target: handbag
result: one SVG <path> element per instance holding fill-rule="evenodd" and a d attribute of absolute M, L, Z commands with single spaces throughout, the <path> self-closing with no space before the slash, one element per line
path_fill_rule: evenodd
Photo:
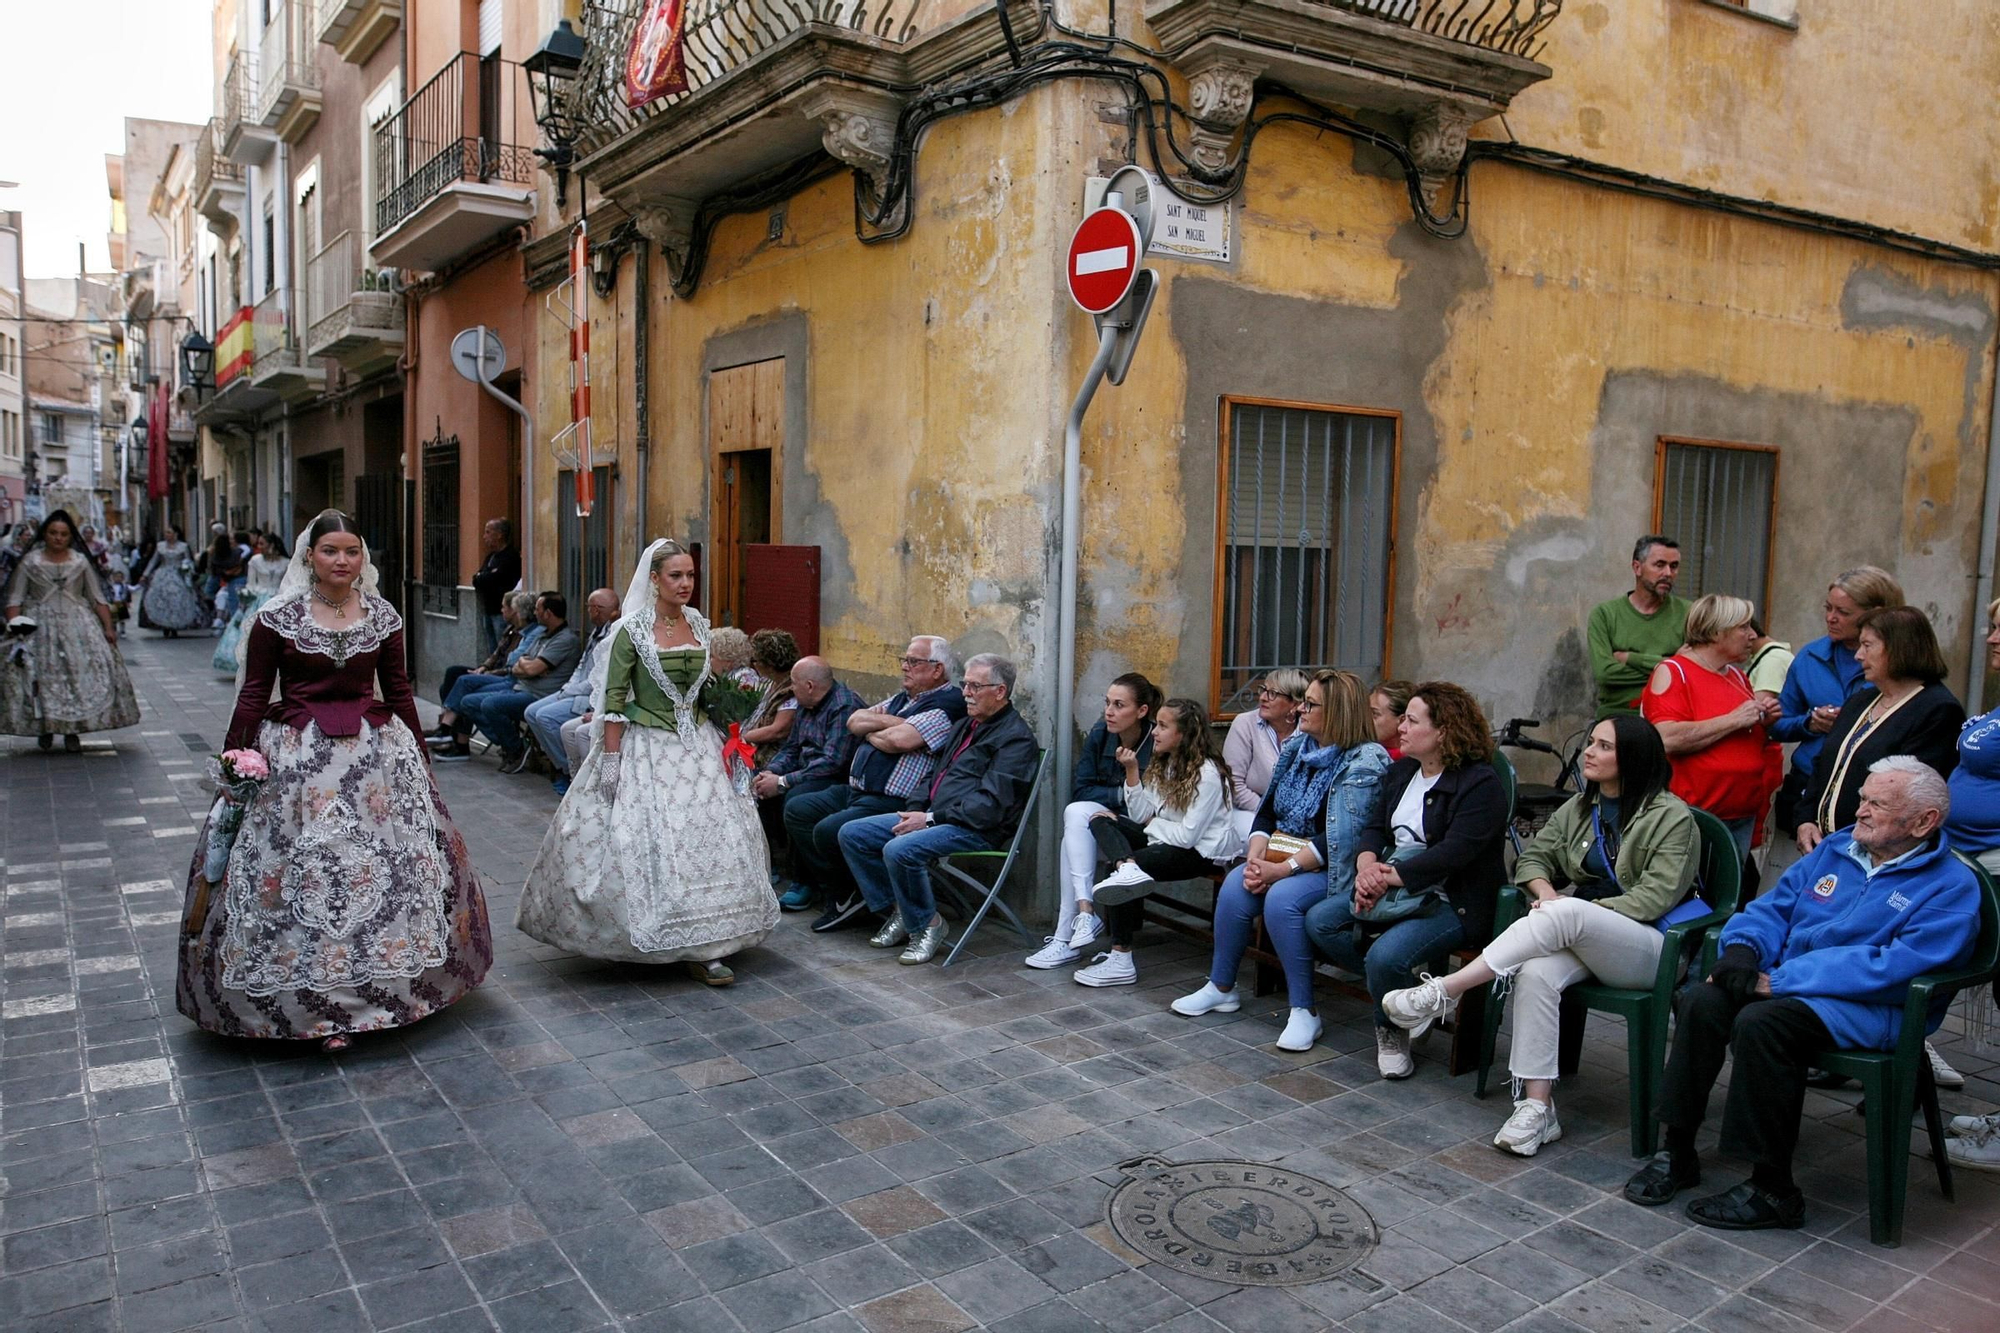
<path fill-rule="evenodd" d="M 1366 908 L 1355 908 L 1352 913 L 1355 920 L 1378 926 L 1392 924 L 1426 909 L 1431 899 L 1444 897 L 1441 887 L 1436 885 L 1414 886 L 1405 884 L 1390 887 L 1374 904 Z M 1400 854 L 1392 853 L 1388 860 L 1392 864 L 1403 858 Z"/>
<path fill-rule="evenodd" d="M 1709 914 L 1712 909 L 1700 896 L 1697 885 L 1682 902 L 1654 922 L 1655 927 L 1664 934 L 1671 926 Z M 1623 892 L 1616 875 L 1614 850 L 1608 845 L 1598 808 L 1594 803 L 1591 810 L 1594 846 L 1606 868 L 1606 877 L 1614 893 L 1602 896 L 1613 896 Z"/>

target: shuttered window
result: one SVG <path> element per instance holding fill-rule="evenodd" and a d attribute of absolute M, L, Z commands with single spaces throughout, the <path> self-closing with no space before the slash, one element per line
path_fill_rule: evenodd
<path fill-rule="evenodd" d="M 615 512 L 612 469 L 605 465 L 593 469 L 595 496 L 592 514 L 586 519 L 576 515 L 576 471 L 558 471 L 556 508 L 559 550 L 559 587 L 568 603 L 570 623 L 580 626 L 584 623 L 586 598 L 591 591 L 611 585 L 609 560 L 611 527 Z"/>
<path fill-rule="evenodd" d="M 1390 413 L 1243 400 L 1225 400 L 1218 527 L 1220 532 L 1213 707 L 1221 715 L 1254 708 L 1257 682 L 1273 669 L 1341 667 L 1372 681 L 1380 677 L 1389 648 L 1389 604 L 1399 419 Z"/>
<path fill-rule="evenodd" d="M 503 7 L 502 0 L 480 0 L 478 14 L 477 53 L 482 57 L 492 56 L 499 52 L 502 42 L 502 27 Z"/>
<path fill-rule="evenodd" d="M 1714 592 L 1746 598 L 1768 615 L 1770 555 L 1774 534 L 1778 455 L 1773 447 L 1662 438 L 1657 445 L 1654 530 L 1680 542 L 1682 566 L 1676 592 L 1691 599 Z"/>

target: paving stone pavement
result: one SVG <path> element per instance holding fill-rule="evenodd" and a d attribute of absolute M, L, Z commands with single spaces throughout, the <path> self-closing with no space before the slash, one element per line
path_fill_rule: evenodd
<path fill-rule="evenodd" d="M 1812 1093 L 1801 1160 L 1808 1228 L 1725 1237 L 1617 1197 L 1628 1172 L 1622 1028 L 1594 1016 L 1582 1074 L 1558 1095 L 1566 1138 L 1526 1161 L 1488 1146 L 1506 1106 L 1444 1076 L 1436 1043 L 1407 1084 L 1378 1082 L 1364 1007 L 1329 995 L 1326 1041 L 1305 1056 L 1276 1053 L 1276 997 L 1235 1015 L 1183 1021 L 1164 1002 L 1198 983 L 1206 959 L 1187 943 L 1142 936 L 1139 987 L 1088 992 L 1061 973 L 1032 973 L 998 930 L 959 967 L 900 968 L 854 933 L 812 937 L 799 916 L 738 961 L 739 985 L 711 991 L 673 971 L 598 964 L 539 946 L 510 928 L 521 875 L 556 802 L 540 779 L 502 777 L 490 757 L 438 770 L 447 800 L 478 859 L 495 921 L 499 958 L 484 987 L 444 1014 L 336 1056 L 211 1038 L 177 1015 L 171 997 L 181 883 L 204 802 L 196 774 L 224 731 L 231 687 L 209 670 L 207 640 L 126 640 L 146 719 L 69 757 L 0 737 L 5 896 L 0 907 L 0 1326 L 11 1333 L 170 1330 L 674 1330 L 1078 1330 L 1645 1333 L 1679 1330 L 2000 1329 L 2000 1177 L 1959 1172 L 1957 1203 L 1943 1202 L 1927 1161 L 1913 1162 L 1906 1242 L 1893 1251 L 1868 1245 L 1862 1146 L 1851 1097 Z M 1118 1162 L 1142 1155 L 1274 1161 L 1348 1189 L 1386 1230 L 1362 1278 L 1288 1289 L 1232 1287 L 1135 1262 L 1102 1220 Z M 1949 1108 L 1984 1112 L 2000 1102 L 2000 1059 L 1946 1046 L 1971 1083 Z M 1709 1154 L 1710 1177 L 1728 1184 L 1740 1168 Z"/>

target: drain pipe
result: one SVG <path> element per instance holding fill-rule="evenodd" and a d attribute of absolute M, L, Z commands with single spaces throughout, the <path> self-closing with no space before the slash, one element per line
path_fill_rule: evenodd
<path fill-rule="evenodd" d="M 1121 329 L 1107 321 L 1100 327 L 1098 350 L 1072 404 L 1066 423 L 1062 504 L 1062 536 L 1058 582 L 1059 605 L 1057 659 L 1056 704 L 1054 724 L 1055 781 L 1066 782 L 1073 764 L 1074 732 L 1073 710 L 1079 545 L 1081 423 L 1112 359 Z"/>
<path fill-rule="evenodd" d="M 1976 714 L 1984 711 L 1986 609 L 1994 597 L 1996 541 L 2000 541 L 2000 340 L 1996 340 L 1993 387 L 1989 403 L 1989 429 L 1984 496 L 1980 532 L 1965 702 L 1969 713 Z"/>
<path fill-rule="evenodd" d="M 534 575 L 534 543 L 532 539 L 534 492 L 535 428 L 532 414 L 519 402 L 500 390 L 481 374 L 478 381 L 485 392 L 519 416 L 523 433 L 523 476 L 525 512 L 527 517 L 522 526 L 527 540 L 522 541 L 523 586 L 531 589 L 539 586 Z M 485 346 L 488 326 L 482 323 L 478 326 L 481 349 Z"/>
<path fill-rule="evenodd" d="M 634 553 L 643 552 L 649 543 L 647 518 L 650 452 L 650 332 L 650 244 L 641 236 L 633 246 L 635 270 L 634 279 L 635 318 L 634 322 L 635 442 L 637 494 L 634 504 Z"/>

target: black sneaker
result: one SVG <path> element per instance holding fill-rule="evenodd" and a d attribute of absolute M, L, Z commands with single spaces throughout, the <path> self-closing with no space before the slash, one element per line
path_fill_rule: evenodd
<path fill-rule="evenodd" d="M 500 773 L 507 775 L 513 775 L 521 773 L 526 767 L 528 762 L 528 752 L 524 749 L 510 754 L 503 753 Z"/>
<path fill-rule="evenodd" d="M 854 923 L 866 913 L 865 903 L 859 894 L 854 894 L 829 908 L 811 924 L 811 929 L 815 932 L 824 933 L 843 928 Z"/>
<path fill-rule="evenodd" d="M 469 747 L 461 744 L 453 747 L 434 750 L 431 756 L 433 762 L 461 762 L 469 760 L 471 756 L 471 751 Z"/>

